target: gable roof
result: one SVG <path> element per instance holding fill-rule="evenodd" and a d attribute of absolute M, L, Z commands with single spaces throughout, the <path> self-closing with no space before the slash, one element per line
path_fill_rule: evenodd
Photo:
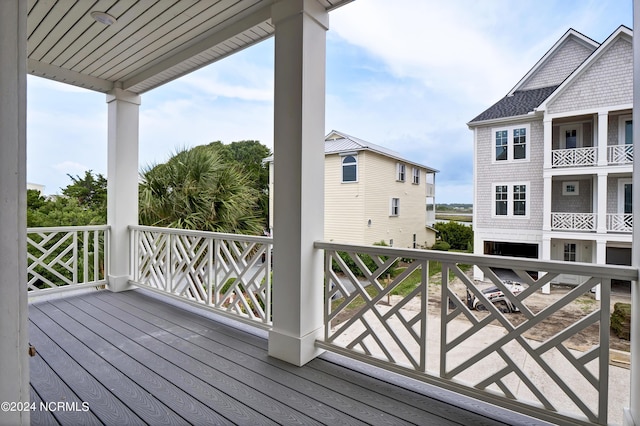
<path fill-rule="evenodd" d="M 563 94 L 570 86 L 590 69 L 619 39 L 623 38 L 631 41 L 633 37 L 633 30 L 623 25 L 622 25 L 611 34 L 590 57 L 582 63 L 553 93 L 538 106 L 537 110 L 541 111 L 546 110 L 548 105 Z"/>
<path fill-rule="evenodd" d="M 475 123 L 512 117 L 518 117 L 533 113 L 559 86 L 600 44 L 578 32 L 573 29 L 569 29 L 504 97 L 470 121 L 468 125 Z"/>
<path fill-rule="evenodd" d="M 367 150 L 422 168 L 426 169 L 430 172 L 439 172 L 437 170 L 415 162 L 405 159 L 397 152 L 373 143 L 354 137 L 342 132 L 332 130 L 325 138 L 325 155 L 334 154 L 363 151 Z"/>
<path fill-rule="evenodd" d="M 573 72 L 579 64 L 583 62 L 589 54 L 587 52 L 594 52 L 600 45 L 600 44 L 572 28 L 570 28 L 545 54 L 509 92 L 507 96 L 513 95 L 517 91 L 544 87 L 557 86 Z M 569 68 L 565 70 L 563 74 L 553 73 L 561 80 L 535 87 L 529 86 L 538 74 L 558 59 L 567 64 Z M 573 43 L 579 45 L 584 49 L 586 56 L 581 56 L 574 58 L 559 57 L 562 53 L 563 47 Z"/>

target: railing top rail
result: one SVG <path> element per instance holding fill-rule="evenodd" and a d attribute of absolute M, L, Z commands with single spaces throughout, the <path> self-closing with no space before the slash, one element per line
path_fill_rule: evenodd
<path fill-rule="evenodd" d="M 27 233 L 48 232 L 64 232 L 83 231 L 106 230 L 110 229 L 110 225 L 88 225 L 84 226 L 71 226 L 49 227 L 27 227 Z"/>
<path fill-rule="evenodd" d="M 273 237 L 258 236 L 239 234 L 220 233 L 208 231 L 194 230 L 190 230 L 175 228 L 156 227 L 141 225 L 130 225 L 128 229 L 133 230 L 153 232 L 158 232 L 176 235 L 201 236 L 205 236 L 216 239 L 221 239 L 252 242 L 269 243 L 273 242 Z"/>
<path fill-rule="evenodd" d="M 599 265 L 588 263 L 556 261 L 552 260 L 546 261 L 531 259 L 503 256 L 468 254 L 430 250 L 374 246 L 367 246 L 316 241 L 313 246 L 318 249 L 359 252 L 378 255 L 383 255 L 426 260 L 433 260 L 443 262 L 461 264 L 473 264 L 479 266 L 496 267 L 500 265 L 506 265 L 510 268 L 515 269 L 533 271 L 542 271 L 554 273 L 599 276 L 604 276 L 615 279 L 634 281 L 638 281 L 638 270 L 632 267 L 617 265 Z"/>

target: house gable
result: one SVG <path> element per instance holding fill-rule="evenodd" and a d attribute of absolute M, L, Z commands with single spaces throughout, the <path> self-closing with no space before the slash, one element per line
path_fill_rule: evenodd
<path fill-rule="evenodd" d="M 633 101 L 633 66 L 632 31 L 625 27 L 620 27 L 592 56 L 576 70 L 540 108 L 551 114 L 555 114 L 575 110 L 585 110 L 614 105 L 630 105 Z"/>
<path fill-rule="evenodd" d="M 530 71 L 514 88 L 511 92 L 536 89 L 559 85 L 593 53 L 599 45 L 594 41 L 588 38 L 572 29 L 570 29 Z"/>
<path fill-rule="evenodd" d="M 521 116 L 533 113 L 561 84 L 578 67 L 598 48 L 599 44 L 571 28 L 554 45 L 514 87 L 505 97 L 470 121 L 469 125 L 486 121 Z"/>

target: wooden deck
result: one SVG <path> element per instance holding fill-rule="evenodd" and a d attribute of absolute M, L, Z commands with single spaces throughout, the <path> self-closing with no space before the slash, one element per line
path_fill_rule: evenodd
<path fill-rule="evenodd" d="M 274 424 L 383 424 L 466 425 L 535 424 L 533 420 L 477 403 L 461 408 L 439 400 L 446 394 L 433 391 L 431 397 L 421 390 L 426 386 L 332 355 L 320 358 L 301 368 L 268 357 L 266 339 L 245 327 L 235 327 L 227 320 L 217 321 L 211 314 L 201 315 L 193 308 L 182 308 L 177 301 L 168 303 L 141 290 L 120 293 L 102 291 L 30 303 L 30 343 L 36 347 L 37 355 L 30 359 L 31 395 L 37 409 L 31 413 L 32 425 L 50 424 L 75 425 L 193 424 L 198 425 L 231 424 L 257 425 Z M 40 409 L 40 401 L 47 404 L 49 411 Z"/>

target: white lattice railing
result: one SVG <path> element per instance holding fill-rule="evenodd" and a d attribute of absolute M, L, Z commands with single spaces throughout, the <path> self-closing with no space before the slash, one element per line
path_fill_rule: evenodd
<path fill-rule="evenodd" d="M 55 292 L 72 290 L 85 287 L 100 286 L 107 283 L 108 263 L 107 257 L 109 240 L 109 226 L 52 227 L 27 228 L 27 285 L 30 296 Z"/>
<path fill-rule="evenodd" d="M 272 242 L 271 238 L 141 226 L 132 226 L 131 230 L 132 258 L 132 280 L 134 284 L 145 287 L 186 300 L 192 303 L 206 306 L 218 312 L 255 325 L 271 326 L 271 270 Z"/>
<path fill-rule="evenodd" d="M 316 248 L 325 250 L 325 337 L 317 346 L 405 375 L 555 423 L 569 424 L 607 423 L 609 404 L 620 404 L 622 398 L 609 395 L 609 336 L 611 279 L 636 280 L 638 272 L 628 267 L 575 264 L 416 250 L 358 246 L 316 242 Z M 507 313 L 504 305 L 494 305 L 487 301 L 481 290 L 485 284 L 475 282 L 464 272 L 473 266 L 483 271 L 485 279 L 505 292 L 509 303 L 518 308 L 520 312 Z M 562 296 L 553 297 L 540 294 L 541 288 L 562 274 L 586 276 L 583 284 L 563 290 Z M 524 285 L 525 290 L 517 295 L 510 294 L 493 268 L 506 268 Z M 593 305 L 580 319 L 567 324 L 566 313 L 572 304 L 586 304 Z M 597 343 L 590 347 L 576 349 L 574 341 L 583 342 L 580 333 L 588 329 L 595 335 Z M 482 301 L 489 310 L 479 311 L 470 308 L 466 300 L 474 296 Z M 429 267 L 437 261 L 443 270 L 428 285 Z M 588 291 L 596 285 L 601 285 L 601 301 L 597 303 Z M 362 272 L 357 277 L 353 264 Z M 351 260 L 350 266 L 343 260 L 345 256 Z M 563 325 L 553 329 L 555 323 Z"/>
<path fill-rule="evenodd" d="M 633 214 L 607 214 L 607 230 L 609 231 L 631 233 L 633 230 Z"/>
<path fill-rule="evenodd" d="M 596 220 L 597 214 L 593 213 L 551 213 L 551 226 L 552 230 L 588 231 L 596 231 Z"/>
<path fill-rule="evenodd" d="M 585 148 L 562 149 L 552 150 L 552 167 L 590 166 L 597 163 L 597 147 L 587 147 Z"/>
<path fill-rule="evenodd" d="M 633 163 L 633 145 L 629 144 L 623 145 L 612 145 L 607 147 L 607 158 L 609 164 L 626 164 Z"/>

